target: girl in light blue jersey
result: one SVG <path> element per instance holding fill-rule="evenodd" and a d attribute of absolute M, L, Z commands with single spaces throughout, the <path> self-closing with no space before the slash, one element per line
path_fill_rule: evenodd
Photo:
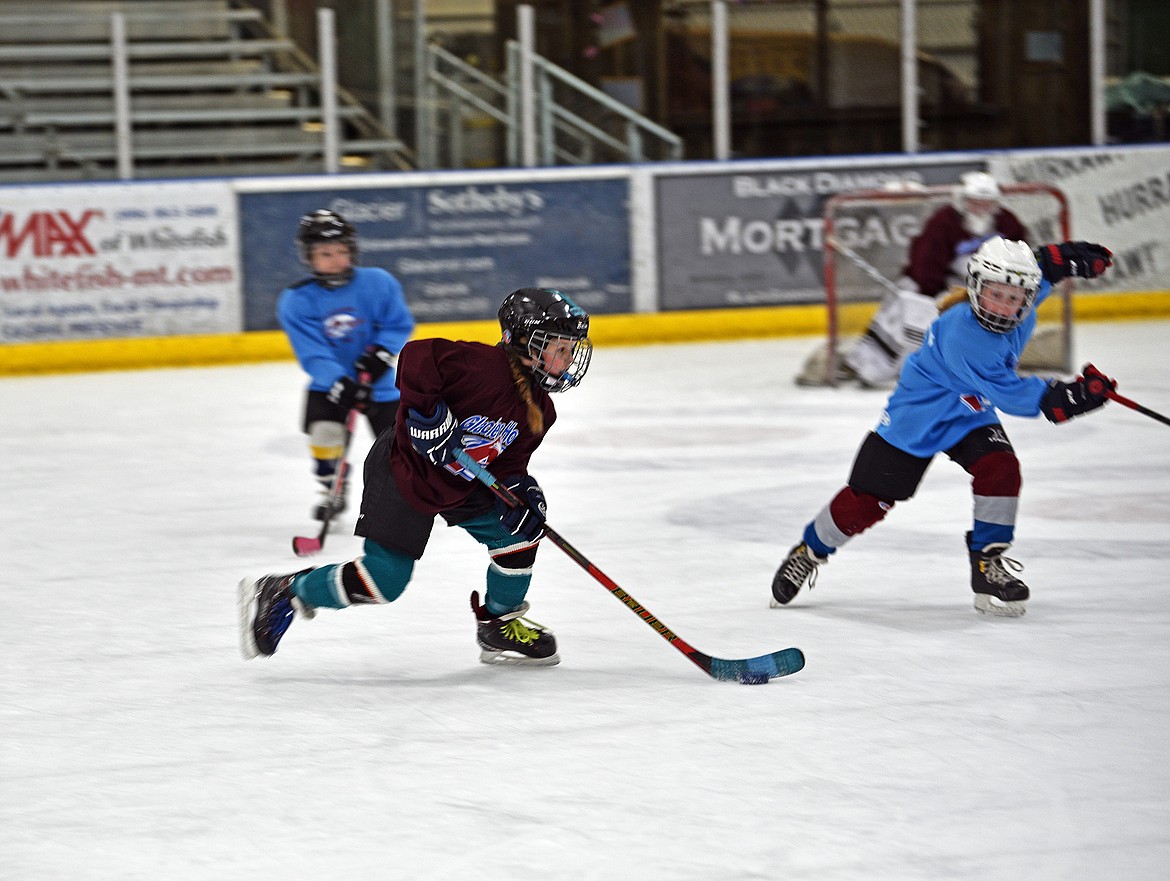
<path fill-rule="evenodd" d="M 1013 541 L 1020 486 L 1020 466 L 998 411 L 1021 417 L 1044 416 L 1059 423 L 1102 406 L 1114 384 L 1088 364 L 1072 383 L 1017 375 L 1015 367 L 1036 325 L 1035 307 L 1049 295 L 1053 283 L 1071 276 L 1095 278 L 1110 264 L 1111 252 L 1099 245 L 1083 242 L 1046 245 L 1034 253 L 1025 243 L 996 236 L 983 243 L 968 263 L 966 293 L 943 301 L 942 313 L 929 327 L 924 345 L 908 359 L 876 429 L 866 437 L 855 459 L 848 483 L 806 526 L 802 541 L 792 548 L 772 580 L 773 608 L 789 603 L 806 583 L 812 586 L 818 567 L 851 538 L 883 519 L 896 502 L 911 499 L 933 457 L 942 451 L 972 476 L 975 522 L 966 536 L 977 611 L 1010 618 L 1024 614 L 1029 588 L 1012 573 L 1023 567 L 1002 555 Z"/>

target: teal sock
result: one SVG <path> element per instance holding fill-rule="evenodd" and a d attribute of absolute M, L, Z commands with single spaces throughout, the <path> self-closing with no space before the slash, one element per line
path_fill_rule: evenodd
<path fill-rule="evenodd" d="M 334 581 L 341 564 L 334 564 L 317 568 L 297 577 L 292 586 L 293 593 L 311 607 L 344 608 L 345 604 L 339 599 L 334 585 Z"/>
<path fill-rule="evenodd" d="M 531 579 L 531 574 L 517 575 L 505 575 L 493 566 L 488 568 L 484 607 L 491 615 L 496 616 L 516 610 L 523 604 Z"/>

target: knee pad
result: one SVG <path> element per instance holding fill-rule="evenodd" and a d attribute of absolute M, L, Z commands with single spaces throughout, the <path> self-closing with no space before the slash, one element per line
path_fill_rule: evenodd
<path fill-rule="evenodd" d="M 913 351 L 922 346 L 927 328 L 939 315 L 934 298 L 909 291 L 904 291 L 899 294 L 902 316 L 902 329 L 901 342 L 905 353 Z"/>
<path fill-rule="evenodd" d="M 871 494 L 857 491 L 850 487 L 844 487 L 831 502 L 828 508 L 832 523 L 841 536 L 842 542 L 828 542 L 827 543 L 838 547 L 844 540 L 862 532 L 884 518 L 894 505 L 894 501 L 881 499 Z M 818 519 L 817 527 L 819 532 L 821 525 Z M 830 537 L 824 536 L 826 540 Z"/>
<path fill-rule="evenodd" d="M 341 457 L 344 449 L 345 439 L 345 429 L 344 424 L 337 422 L 320 420 L 310 423 L 308 432 L 309 444 L 313 458 L 319 460 L 335 460 Z"/>
<path fill-rule="evenodd" d="M 1014 497 L 1019 495 L 1022 482 L 1019 460 L 1013 452 L 1003 451 L 994 451 L 981 456 L 972 463 L 968 469 L 972 476 L 972 491 L 977 496 L 1002 497 L 1009 496 Z"/>

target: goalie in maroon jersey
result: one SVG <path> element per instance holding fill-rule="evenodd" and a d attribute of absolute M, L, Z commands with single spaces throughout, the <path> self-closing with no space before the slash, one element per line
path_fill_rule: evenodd
<path fill-rule="evenodd" d="M 426 338 L 407 343 L 399 355 L 397 380 L 402 400 L 393 430 L 381 433 L 365 459 L 363 499 L 355 533 L 364 537 L 363 555 L 349 562 L 240 581 L 241 649 L 246 658 L 273 654 L 297 611 L 311 619 L 317 608 L 390 603 L 402 594 L 429 540 L 436 515 L 468 532 L 490 555 L 482 604 L 477 590 L 471 596 L 482 662 L 553 666 L 560 661 L 553 632 L 523 617 L 538 544 L 544 533 L 546 506 L 543 491 L 528 471 L 529 459 L 557 417 L 550 394 L 577 386 L 586 373 L 592 355 L 588 315 L 568 297 L 555 289 L 523 288 L 506 296 L 498 312 L 503 337 L 497 345 Z M 457 449 L 470 453 L 525 503 L 515 508 L 505 505 L 454 461 Z"/>
<path fill-rule="evenodd" d="M 926 328 L 939 315 L 936 301 L 964 282 L 968 260 L 986 240 L 997 235 L 1009 240 L 1027 240 L 1028 233 L 1018 216 L 1002 205 L 1002 191 L 991 174 L 976 171 L 963 174 L 956 190 L 955 204 L 943 205 L 928 218 L 921 232 L 911 241 L 908 260 L 897 283 L 898 295 L 887 294 L 863 335 L 844 353 L 843 362 L 847 372 L 846 379 L 855 377 L 864 387 L 882 387 L 896 380 L 907 357 L 921 345 Z"/>

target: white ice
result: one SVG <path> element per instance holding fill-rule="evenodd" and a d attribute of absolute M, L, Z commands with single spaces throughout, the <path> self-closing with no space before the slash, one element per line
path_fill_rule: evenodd
<path fill-rule="evenodd" d="M 988 621 L 972 609 L 963 539 L 972 507 L 965 473 L 941 457 L 917 494 L 821 570 L 818 586 L 782 610 L 768 608 L 770 577 L 806 522 L 844 482 L 855 448 L 879 415 L 881 393 L 798 389 L 790 382 L 812 339 L 599 349 L 584 386 L 557 398 L 560 420 L 532 463 L 550 498 L 550 522 L 590 559 L 692 645 L 731 659 L 798 645 L 809 658 L 805 671 L 758 688 L 711 681 L 552 544 L 541 549 L 530 615 L 557 630 L 563 660 L 559 668 L 524 670 L 480 666 L 467 594 L 482 584 L 485 555 L 462 531 L 439 528 L 405 595 L 392 606 L 349 609 L 295 622 L 274 658 L 243 662 L 237 651 L 235 588 L 241 576 L 300 569 L 290 537 L 310 533 L 311 478 L 299 423 L 302 377 L 295 363 L 0 379 L 3 604 L 0 608 L 0 877 L 8 881 L 232 881 L 313 879 L 789 881 L 1164 880 L 1170 859 L 1170 428 L 1118 405 L 1063 426 L 1006 417 L 1025 471 L 1016 556 L 1034 593 L 1025 619 Z M 1080 325 L 1077 352 L 1119 379 L 1121 393 L 1169 414 L 1168 322 Z M 359 541 L 342 531 L 329 536 L 321 563 L 356 556 Z M 359 461 L 370 440 L 364 429 L 354 447 Z"/>

